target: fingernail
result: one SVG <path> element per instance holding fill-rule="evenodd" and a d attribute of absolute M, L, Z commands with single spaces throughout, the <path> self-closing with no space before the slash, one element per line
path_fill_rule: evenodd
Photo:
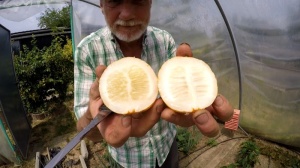
<path fill-rule="evenodd" d="M 179 45 L 186 45 L 190 46 L 188 43 L 184 42 Z"/>
<path fill-rule="evenodd" d="M 135 113 L 131 115 L 132 118 L 137 119 L 141 117 L 142 115 L 142 113 Z"/>
<path fill-rule="evenodd" d="M 217 106 L 221 106 L 223 104 L 223 100 L 219 94 L 215 100 L 214 105 Z"/>
<path fill-rule="evenodd" d="M 126 115 L 122 118 L 122 124 L 125 128 L 126 127 L 130 126 L 131 122 L 131 117 Z"/>
<path fill-rule="evenodd" d="M 156 107 L 156 111 L 157 113 L 161 113 L 163 111 L 164 107 L 163 105 L 159 105 Z"/>
<path fill-rule="evenodd" d="M 195 118 L 196 122 L 201 125 L 206 123 L 209 119 L 209 118 L 206 112 L 205 112 L 203 113 L 202 113 Z"/>

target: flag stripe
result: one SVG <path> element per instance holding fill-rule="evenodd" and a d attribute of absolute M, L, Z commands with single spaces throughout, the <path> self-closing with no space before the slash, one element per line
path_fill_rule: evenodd
<path fill-rule="evenodd" d="M 231 120 L 230 120 L 226 122 L 225 123 L 225 128 L 233 130 L 237 130 L 238 128 L 239 120 L 240 110 L 236 109 L 234 109 L 234 113 Z"/>

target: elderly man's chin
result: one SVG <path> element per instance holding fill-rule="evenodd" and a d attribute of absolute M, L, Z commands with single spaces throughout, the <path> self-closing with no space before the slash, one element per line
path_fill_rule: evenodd
<path fill-rule="evenodd" d="M 112 33 L 120 40 L 126 42 L 131 42 L 137 40 L 142 36 L 145 31 L 145 29 L 141 30 L 140 28 L 140 30 L 133 32 L 124 32 L 120 31 L 112 30 Z"/>
<path fill-rule="evenodd" d="M 140 31 L 134 34 L 130 33 L 132 34 L 130 34 L 115 32 L 114 35 L 120 40 L 126 42 L 131 42 L 137 40 L 143 35 L 144 31 Z"/>

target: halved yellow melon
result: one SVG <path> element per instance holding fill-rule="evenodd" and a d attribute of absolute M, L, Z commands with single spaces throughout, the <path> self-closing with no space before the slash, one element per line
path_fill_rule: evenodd
<path fill-rule="evenodd" d="M 127 114 L 141 112 L 149 108 L 154 102 L 157 97 L 158 93 L 157 82 L 157 77 L 152 68 L 144 61 L 140 59 L 132 57 L 125 57 L 112 63 L 108 66 L 102 75 L 99 81 L 99 89 L 101 98 L 106 106 L 111 110 L 116 113 L 121 114 Z"/>
<path fill-rule="evenodd" d="M 175 57 L 170 59 L 164 63 L 159 71 L 158 76 L 158 87 L 160 95 L 168 107 L 176 111 L 185 113 L 189 112 L 193 112 L 197 110 L 206 108 L 212 104 L 216 97 L 218 92 L 217 81 L 215 76 L 211 69 L 206 63 L 201 60 L 195 58 L 189 57 Z"/>

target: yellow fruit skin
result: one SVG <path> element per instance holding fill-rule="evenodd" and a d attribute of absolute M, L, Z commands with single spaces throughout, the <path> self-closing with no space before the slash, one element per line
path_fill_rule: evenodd
<path fill-rule="evenodd" d="M 210 68 L 206 63 L 201 60 L 195 58 L 189 57 L 175 57 L 165 62 L 159 71 L 158 76 L 158 86 L 160 95 L 168 107 L 175 111 L 184 113 L 188 113 L 203 109 L 207 107 L 212 104 L 215 99 L 217 95 L 218 90 L 216 77 Z"/>

